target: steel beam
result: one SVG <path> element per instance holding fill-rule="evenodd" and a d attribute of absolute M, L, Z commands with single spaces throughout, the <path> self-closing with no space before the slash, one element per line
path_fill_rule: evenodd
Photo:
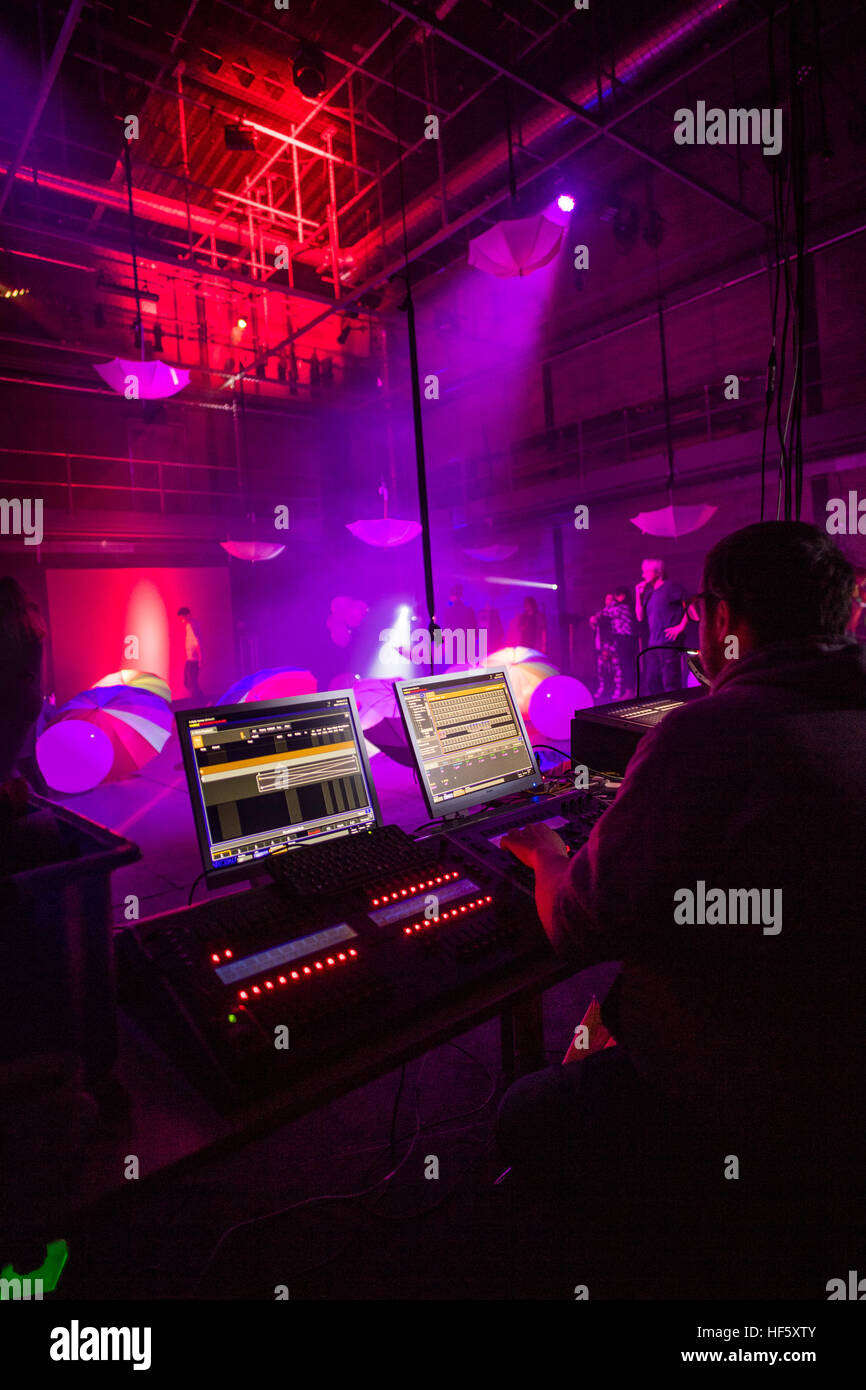
<path fill-rule="evenodd" d="M 504 65 L 460 38 L 449 26 L 426 16 L 404 0 L 382 0 L 392 9 L 430 30 L 473 59 L 487 66 L 501 76 L 530 92 L 544 102 L 560 107 L 589 127 L 598 135 L 611 140 L 707 197 L 754 224 L 762 225 L 763 219 L 740 204 L 647 151 L 627 138 L 614 133 L 611 127 L 607 128 L 578 104 L 562 93 L 539 86 L 509 66 Z"/>
<path fill-rule="evenodd" d="M 0 195 L 0 216 L 3 211 L 14 183 L 15 178 L 43 113 L 84 4 L 84 0 L 72 0 L 47 67 L 41 80 L 35 103 L 23 135 L 6 175 Z"/>

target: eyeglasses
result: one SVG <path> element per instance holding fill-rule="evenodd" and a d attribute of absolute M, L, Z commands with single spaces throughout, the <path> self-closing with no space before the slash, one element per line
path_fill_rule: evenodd
<path fill-rule="evenodd" d="M 718 599 L 720 596 L 712 591 L 702 591 L 692 596 L 688 601 L 686 607 L 687 617 L 693 621 L 701 621 L 703 614 L 702 603 L 709 598 Z"/>

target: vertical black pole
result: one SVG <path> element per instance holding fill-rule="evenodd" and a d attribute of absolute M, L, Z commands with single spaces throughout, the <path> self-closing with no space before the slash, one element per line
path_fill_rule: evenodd
<path fill-rule="evenodd" d="M 141 360 L 144 361 L 144 331 L 141 307 L 137 265 L 137 257 L 135 235 L 135 221 L 133 201 L 131 159 L 128 140 L 124 140 L 124 156 L 128 201 L 131 252 L 139 334 L 139 339 Z"/>
<path fill-rule="evenodd" d="M 416 462 L 419 517 L 421 526 L 422 556 L 424 575 L 425 595 L 429 620 L 428 630 L 430 634 L 430 674 L 435 674 L 435 635 L 438 628 L 435 618 L 435 600 L 434 595 L 428 497 L 423 436 L 421 393 L 418 360 L 415 312 L 407 270 L 407 311 Z"/>

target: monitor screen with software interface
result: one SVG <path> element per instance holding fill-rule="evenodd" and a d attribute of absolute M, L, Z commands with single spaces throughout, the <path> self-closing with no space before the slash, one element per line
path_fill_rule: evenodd
<path fill-rule="evenodd" d="M 179 711 L 176 717 L 203 865 L 209 883 L 246 875 L 273 854 L 302 850 L 303 846 L 365 831 L 380 824 L 379 810 L 353 692 L 337 691 L 227 707 Z"/>
<path fill-rule="evenodd" d="M 458 673 L 396 683 L 395 690 L 430 814 L 437 817 L 541 785 L 540 773 L 505 669 L 492 669 Z"/>

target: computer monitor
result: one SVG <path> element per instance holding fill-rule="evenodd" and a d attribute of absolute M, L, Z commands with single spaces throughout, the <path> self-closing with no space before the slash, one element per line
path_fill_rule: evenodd
<path fill-rule="evenodd" d="M 301 851 L 308 845 L 364 832 L 382 823 L 354 694 L 347 690 L 221 707 L 178 711 L 176 719 L 203 865 L 209 887 L 263 870 L 273 855 Z"/>
<path fill-rule="evenodd" d="M 395 683 L 395 691 L 418 772 L 425 801 L 432 817 L 442 816 L 541 785 L 541 775 L 505 668 L 447 674 Z"/>

